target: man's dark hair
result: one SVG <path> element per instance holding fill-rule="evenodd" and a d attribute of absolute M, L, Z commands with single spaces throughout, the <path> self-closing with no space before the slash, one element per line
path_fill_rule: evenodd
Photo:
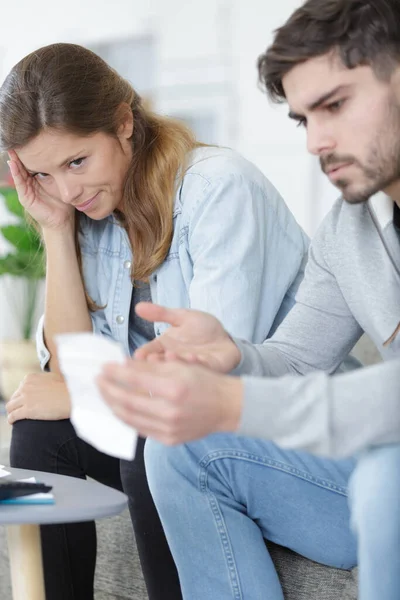
<path fill-rule="evenodd" d="M 370 65 L 380 79 L 388 79 L 400 60 L 400 0 L 308 0 L 304 5 L 297 9 L 283 26 L 276 30 L 273 43 L 258 59 L 259 82 L 273 101 L 280 102 L 285 101 L 285 94 L 282 84 L 283 77 L 294 67 L 312 58 L 320 56 L 336 50 L 344 65 L 349 69 L 364 65 Z"/>

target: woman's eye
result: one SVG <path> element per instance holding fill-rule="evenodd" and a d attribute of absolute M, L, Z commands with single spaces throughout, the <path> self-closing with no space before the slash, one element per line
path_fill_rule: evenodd
<path fill-rule="evenodd" d="M 82 166 L 83 163 L 85 159 L 85 157 L 81 157 L 81 158 L 76 159 L 72 161 L 69 163 L 69 167 L 76 168 Z"/>
<path fill-rule="evenodd" d="M 39 173 L 41 172 L 32 174 L 32 177 L 41 180 L 43 180 L 49 176 L 45 173 Z"/>

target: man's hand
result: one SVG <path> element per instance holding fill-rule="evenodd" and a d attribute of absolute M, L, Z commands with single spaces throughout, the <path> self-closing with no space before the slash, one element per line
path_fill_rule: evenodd
<path fill-rule="evenodd" d="M 180 361 L 200 364 L 220 373 L 228 373 L 238 365 L 241 359 L 239 350 L 221 324 L 216 318 L 205 312 L 181 309 L 169 309 L 150 303 L 139 303 L 136 308 L 136 313 L 142 318 L 152 322 L 165 322 L 171 325 L 163 335 L 143 346 L 135 352 L 135 358 L 150 361 Z"/>
<path fill-rule="evenodd" d="M 239 425 L 242 408 L 242 384 L 241 379 L 218 374 L 197 365 L 185 365 L 179 362 L 153 363 L 129 360 L 123 365 L 110 364 L 106 366 L 98 380 L 100 392 L 115 414 L 126 423 L 134 428 L 143 436 L 153 438 L 167 445 L 172 445 L 194 440 L 215 432 L 236 431 Z"/>
<path fill-rule="evenodd" d="M 8 414 L 8 422 L 12 424 L 21 419 L 46 420 L 59 420 L 69 418 L 70 414 L 70 399 L 64 379 L 60 374 L 54 373 L 34 373 L 26 376 L 16 391 L 6 405 L 6 409 Z"/>

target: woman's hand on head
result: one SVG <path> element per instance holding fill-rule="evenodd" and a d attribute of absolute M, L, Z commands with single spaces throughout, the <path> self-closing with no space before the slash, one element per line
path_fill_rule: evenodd
<path fill-rule="evenodd" d="M 22 419 L 41 420 L 59 420 L 69 418 L 70 414 L 70 402 L 69 395 L 63 376 L 57 373 L 36 373 L 27 375 L 6 405 L 6 409 L 8 414 L 8 422 L 12 424 L 17 421 Z"/>
<path fill-rule="evenodd" d="M 65 227 L 74 225 L 75 212 L 75 208 L 51 197 L 45 192 L 36 177 L 32 176 L 25 168 L 15 151 L 9 150 L 9 156 L 10 160 L 8 162 L 11 174 L 13 178 L 20 203 L 34 220 L 44 229 L 61 229 Z"/>

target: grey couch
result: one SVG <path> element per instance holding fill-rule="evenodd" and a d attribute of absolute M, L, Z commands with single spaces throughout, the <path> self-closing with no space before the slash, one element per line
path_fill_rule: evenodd
<path fill-rule="evenodd" d="M 136 552 L 132 551 L 134 544 L 133 536 L 128 513 L 99 524 L 98 531 L 99 553 L 96 574 L 96 600 L 124 600 L 128 599 L 143 600 L 147 599 Z M 285 600 L 357 600 L 356 569 L 351 572 L 325 567 L 303 558 L 288 550 L 270 543 L 269 547 L 280 577 L 284 592 Z M 251 599 L 251 589 L 245 597 Z M 204 600 L 218 600 L 216 597 Z"/>
<path fill-rule="evenodd" d="M 147 598 L 135 545 L 129 514 L 126 510 L 122 515 L 97 523 L 98 539 L 98 554 L 95 584 L 95 600 L 146 600 Z M 350 572 L 322 566 L 299 556 L 287 549 L 271 544 L 269 548 L 280 577 L 286 600 L 357 600 L 357 569 Z M 11 600 L 11 593 L 5 532 L 4 528 L 0 527 L 0 600 Z M 355 354 L 367 365 L 379 360 L 376 350 L 365 336 L 356 348 Z M 7 464 L 7 455 L 0 456 L 0 464 Z M 251 599 L 251 589 L 245 597 Z M 216 597 L 204 600 L 218 600 Z"/>
<path fill-rule="evenodd" d="M 148 600 L 146 594 L 134 541 L 129 515 L 125 512 L 121 515 L 98 523 L 98 555 L 95 585 L 95 600 Z M 286 549 L 273 545 L 269 546 L 281 580 L 286 600 L 357 600 L 356 571 L 349 572 L 321 566 L 297 555 Z M 12 600 L 5 532 L 5 528 L 0 527 L 0 600 Z M 251 599 L 251 589 L 245 597 Z M 216 597 L 204 600 L 218 600 Z"/>

